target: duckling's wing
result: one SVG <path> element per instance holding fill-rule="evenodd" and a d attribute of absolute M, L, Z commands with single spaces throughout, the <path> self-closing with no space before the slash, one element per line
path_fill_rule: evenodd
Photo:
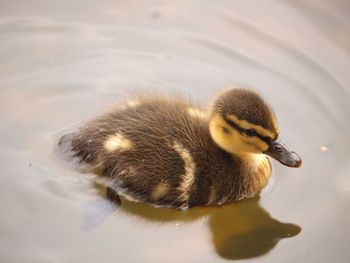
<path fill-rule="evenodd" d="M 191 105 L 182 101 L 156 100 L 149 100 L 126 107 L 122 107 L 95 119 L 82 128 L 73 138 L 72 145 L 74 155 L 92 166 L 94 171 L 112 180 L 113 187 L 123 196 L 134 201 L 149 202 L 161 206 L 180 207 L 188 203 L 191 189 L 199 170 L 196 166 L 200 166 L 199 161 L 208 160 L 206 155 L 209 151 L 206 147 L 212 146 L 211 140 L 206 119 Z M 202 199 L 195 203 L 204 203 L 208 200 Z"/>

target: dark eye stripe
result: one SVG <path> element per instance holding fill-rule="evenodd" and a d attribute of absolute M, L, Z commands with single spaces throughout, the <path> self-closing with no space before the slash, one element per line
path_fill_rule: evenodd
<path fill-rule="evenodd" d="M 258 135 L 256 131 L 255 130 L 251 128 L 252 129 L 247 129 L 245 130 L 245 134 L 250 137 L 257 136 Z"/>
<path fill-rule="evenodd" d="M 240 127 L 240 126 L 231 120 L 225 117 L 226 118 L 224 118 L 227 123 L 232 127 L 239 131 L 239 132 L 244 133 L 245 131 L 245 129 Z"/>
<path fill-rule="evenodd" d="M 229 125 L 237 130 L 241 133 L 245 133 L 250 129 L 245 129 L 239 126 L 238 124 L 231 120 L 225 117 L 224 118 L 224 119 Z M 252 137 L 257 137 L 269 145 L 272 140 L 271 138 L 267 136 L 263 136 L 260 134 L 255 130 L 254 129 L 255 133 Z"/>

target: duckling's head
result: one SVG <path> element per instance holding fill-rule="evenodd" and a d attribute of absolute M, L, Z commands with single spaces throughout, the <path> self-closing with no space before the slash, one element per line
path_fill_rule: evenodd
<path fill-rule="evenodd" d="M 267 154 L 279 161 L 283 164 L 292 167 L 299 167 L 301 164 L 301 159 L 294 153 L 289 151 L 281 144 L 276 141 L 279 135 L 279 131 L 275 115 L 267 103 L 256 93 L 248 89 L 242 88 L 235 88 L 223 92 L 215 101 L 212 107 L 209 124 L 210 134 L 217 145 L 226 151 L 235 155 L 243 159 L 251 157 L 254 154 Z"/>

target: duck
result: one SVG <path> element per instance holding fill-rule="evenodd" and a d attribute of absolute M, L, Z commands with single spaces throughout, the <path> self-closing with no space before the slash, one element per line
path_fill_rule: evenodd
<path fill-rule="evenodd" d="M 214 100 L 211 106 L 206 110 L 184 98 L 167 96 L 140 96 L 119 104 L 112 110 L 89 121 L 76 132 L 61 137 L 58 145 L 68 145 L 73 157 L 104 181 L 106 185 L 107 198 L 120 203 L 120 196 L 130 201 L 146 203 L 156 207 L 164 207 L 182 209 L 204 206 L 218 206 L 258 195 L 267 184 L 271 176 L 272 168 L 269 156 L 289 167 L 300 167 L 302 162 L 299 155 L 289 150 L 278 140 L 279 130 L 275 115 L 271 108 L 256 91 L 245 87 L 234 87 L 222 91 Z"/>

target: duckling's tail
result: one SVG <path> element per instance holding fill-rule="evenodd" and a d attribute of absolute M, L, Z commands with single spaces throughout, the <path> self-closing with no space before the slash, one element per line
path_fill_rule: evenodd
<path fill-rule="evenodd" d="M 90 145 L 82 144 L 78 133 L 72 132 L 61 136 L 58 142 L 57 152 L 62 160 L 63 159 L 71 164 L 73 169 L 77 169 L 81 172 L 90 172 L 94 171 L 95 166 L 93 157 L 94 157 L 93 153 L 93 149 Z"/>
<path fill-rule="evenodd" d="M 72 144 L 75 137 L 76 137 L 76 133 L 71 133 L 61 136 L 61 138 L 59 140 L 58 145 L 60 152 L 65 155 L 67 154 L 69 155 L 73 154 L 72 149 L 73 151 L 73 147 Z"/>

